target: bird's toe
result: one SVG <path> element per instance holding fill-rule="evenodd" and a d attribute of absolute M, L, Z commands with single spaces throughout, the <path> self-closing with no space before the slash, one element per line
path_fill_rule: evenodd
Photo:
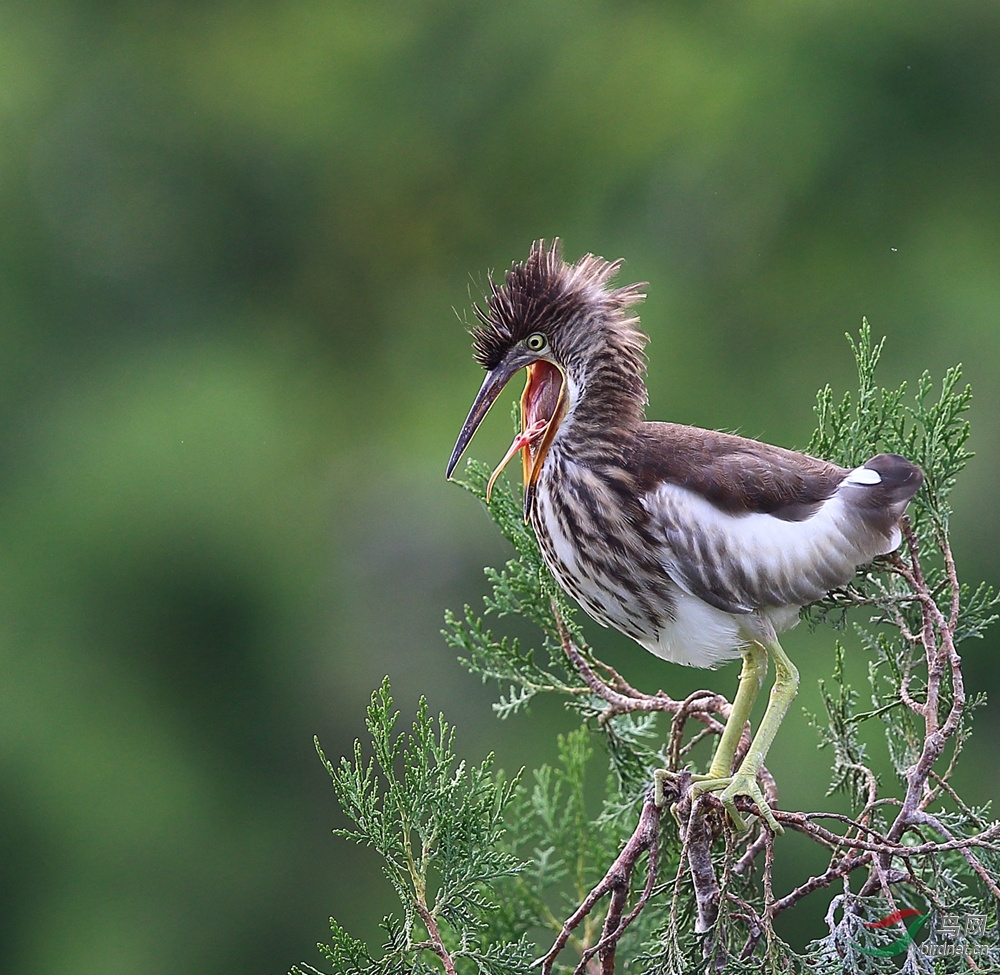
<path fill-rule="evenodd" d="M 740 833 L 746 832 L 748 825 L 736 806 L 736 799 L 742 796 L 749 798 L 756 805 L 760 815 L 775 834 L 783 834 L 783 829 L 774 816 L 754 775 L 738 771 L 734 775 L 721 778 L 697 778 L 692 787 L 692 798 L 707 792 L 716 793 L 734 825 Z"/>
<path fill-rule="evenodd" d="M 727 787 L 720 793 L 719 798 L 739 831 L 743 832 L 747 829 L 747 825 L 740 815 L 736 808 L 735 801 L 739 796 L 745 796 L 751 799 L 757 807 L 759 812 L 771 830 L 776 834 L 783 834 L 783 829 L 777 821 L 756 780 L 756 776 L 744 773 L 737 772 Z"/>

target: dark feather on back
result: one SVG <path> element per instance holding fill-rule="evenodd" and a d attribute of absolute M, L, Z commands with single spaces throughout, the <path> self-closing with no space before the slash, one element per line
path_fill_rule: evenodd
<path fill-rule="evenodd" d="M 834 464 L 778 447 L 729 434 L 670 423 L 650 422 L 641 425 L 637 431 L 632 462 L 641 491 L 655 490 L 656 485 L 665 481 L 690 489 L 702 495 L 722 511 L 733 515 L 765 513 L 786 521 L 802 521 L 813 515 L 821 503 L 831 497 L 848 471 Z"/>

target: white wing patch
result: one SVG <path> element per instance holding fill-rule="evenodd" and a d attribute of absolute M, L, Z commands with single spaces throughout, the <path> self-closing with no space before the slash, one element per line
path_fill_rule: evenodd
<path fill-rule="evenodd" d="M 866 486 L 872 486 L 881 483 L 881 477 L 878 472 L 870 468 L 862 466 L 854 469 L 844 479 L 843 484 L 854 484 Z"/>
<path fill-rule="evenodd" d="M 822 504 L 814 516 L 802 521 L 786 521 L 767 514 L 755 513 L 738 516 L 722 511 L 700 495 L 678 485 L 663 483 L 643 501 L 664 541 L 662 564 L 683 590 L 720 608 L 740 615 L 759 609 L 804 605 L 851 578 L 857 566 L 894 549 L 890 539 L 867 528 L 854 513 L 854 505 L 839 491 Z M 851 480 L 856 470 L 841 483 L 849 491 L 863 490 L 869 484 Z"/>

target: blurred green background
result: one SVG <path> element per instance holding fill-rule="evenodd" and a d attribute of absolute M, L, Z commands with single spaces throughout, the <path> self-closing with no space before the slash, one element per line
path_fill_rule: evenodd
<path fill-rule="evenodd" d="M 551 734 L 572 724 L 556 705 L 500 726 L 488 712 L 493 693 L 459 668 L 439 635 L 443 610 L 480 598 L 483 567 L 508 555 L 478 503 L 442 478 L 445 461 L 481 377 L 460 322 L 486 278 L 526 255 L 533 238 L 562 235 L 570 259 L 589 251 L 628 259 L 622 281 L 647 280 L 651 417 L 728 429 L 795 447 L 809 440 L 817 387 L 850 388 L 854 369 L 843 335 L 869 316 L 875 335 L 889 335 L 881 379 L 892 384 L 961 361 L 974 388 L 973 463 L 955 495 L 954 540 L 964 578 L 1000 580 L 995 489 L 1000 470 L 1000 7 L 991 2 L 866 3 L 337 0 L 186 3 L 6 0 L 0 7 L 0 967 L 6 973 L 280 973 L 315 954 L 330 912 L 377 945 L 377 920 L 392 905 L 374 860 L 328 833 L 339 821 L 312 734 L 335 756 L 351 748 L 371 689 L 388 672 L 405 719 L 421 693 L 459 725 L 459 751 L 475 760 L 493 748 L 508 769 L 552 757 Z M 796 706 L 771 755 L 785 805 L 825 806 L 826 761 Z M 703 684 L 732 691 L 737 670 L 703 674 L 665 665 L 594 626 L 594 639 L 635 682 L 680 693 Z M 999 709 L 982 712 L 958 783 L 972 801 L 997 794 Z M 832 636 L 798 630 L 784 643 L 803 669 L 802 705 L 819 710 L 816 679 L 830 670 Z M 967 648 L 967 682 L 999 699 L 996 634 Z M 504 409 L 476 439 L 471 454 L 493 462 L 510 436 Z M 785 928 L 794 941 L 822 934 L 823 894 Z M 800 877 L 808 852 L 785 837 L 784 878 Z"/>

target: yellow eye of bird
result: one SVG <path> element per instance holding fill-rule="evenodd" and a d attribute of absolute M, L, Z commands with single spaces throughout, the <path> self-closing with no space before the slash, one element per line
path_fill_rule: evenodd
<path fill-rule="evenodd" d="M 547 342 L 546 336 L 540 332 L 535 332 L 528 336 L 525 342 L 526 346 L 530 351 L 537 352 L 541 351 L 546 346 Z"/>

